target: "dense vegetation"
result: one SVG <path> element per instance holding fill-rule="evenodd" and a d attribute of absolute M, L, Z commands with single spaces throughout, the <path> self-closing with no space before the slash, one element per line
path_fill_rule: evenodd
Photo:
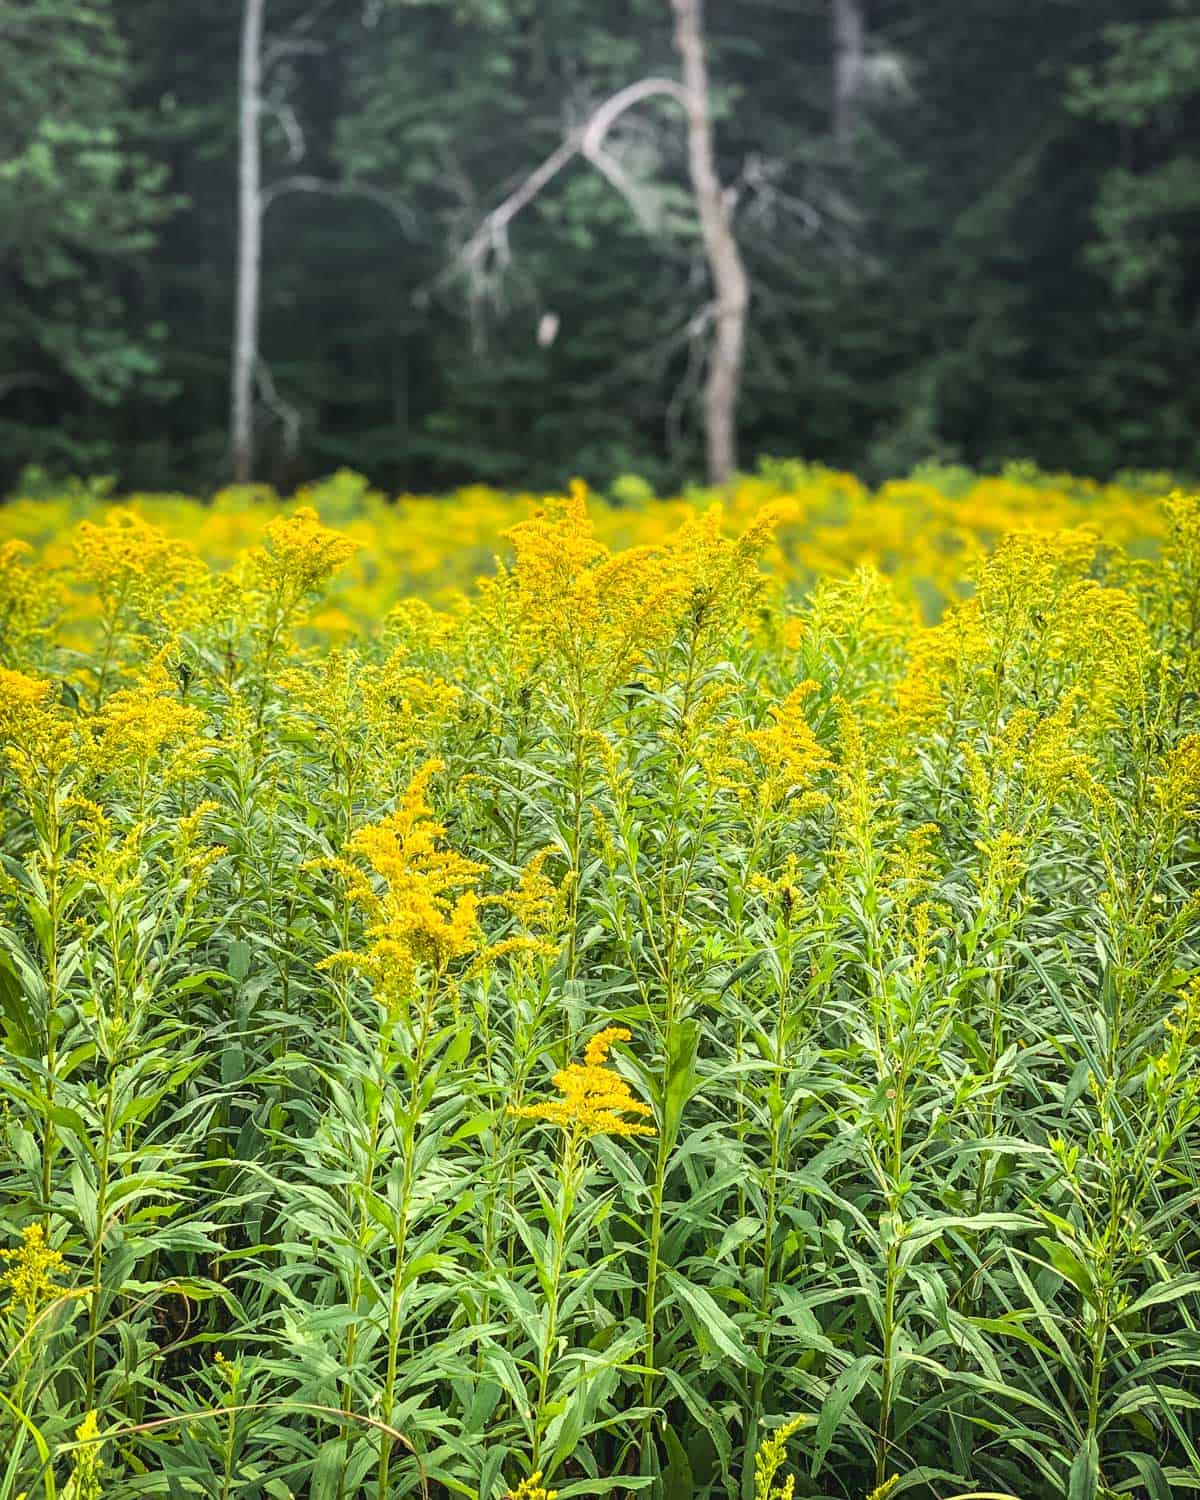
<path fill-rule="evenodd" d="M 779 464 L 720 496 L 657 504 L 628 484 L 619 504 L 473 493 L 391 507 L 349 474 L 279 507 L 261 491 L 228 492 L 208 506 L 165 495 L 114 506 L 87 490 L 8 506 L 0 555 L 0 735 L 2 739 L 0 1497 L 341 1497 L 752 1496 L 1169 1496 L 1200 1488 L 1195 1370 L 1200 1362 L 1200 927 L 1200 501 L 1013 471 L 997 479 L 934 470 L 870 493 L 849 476 Z M 469 576 L 493 541 L 508 561 L 474 586 Z"/>
<path fill-rule="evenodd" d="M 742 419 L 744 453 L 797 453 L 880 477 L 932 458 L 994 465 L 1017 456 L 1100 475 L 1137 465 L 1200 472 L 1197 352 L 1198 123 L 1200 23 L 1189 0 L 863 0 L 867 63 L 850 130 L 835 138 L 830 0 L 748 0 L 709 7 L 707 22 L 721 177 L 736 194 L 735 228 L 752 282 Z M 576 471 L 601 484 L 632 468 L 664 486 L 701 471 L 697 405 L 700 315 L 708 298 L 678 116 L 661 100 L 632 111 L 610 144 L 625 179 L 636 183 L 645 226 L 613 185 L 588 165 L 574 165 L 510 227 L 511 265 L 497 253 L 471 277 L 445 275 L 469 234 L 602 98 L 644 74 L 676 72 L 666 1 L 269 0 L 267 9 L 260 473 L 286 485 L 349 463 L 398 490 L 486 481 L 555 487 Z M 0 0 L 0 69 L 11 84 L 0 103 L 0 423 L 8 484 L 30 459 L 61 473 L 116 472 L 125 487 L 212 486 L 228 477 L 228 378 L 233 321 L 240 6 L 192 0 Z"/>

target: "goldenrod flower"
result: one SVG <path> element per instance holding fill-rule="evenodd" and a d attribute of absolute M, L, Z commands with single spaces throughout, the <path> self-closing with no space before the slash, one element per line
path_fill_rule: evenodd
<path fill-rule="evenodd" d="M 25 541 L 12 539 L 0 544 L 0 649 L 5 649 L 37 632 L 50 613 L 57 597 L 57 590 L 44 573 L 27 567 L 24 562 L 32 549 Z"/>
<path fill-rule="evenodd" d="M 60 776 L 74 761 L 77 751 L 75 727 L 56 701 L 56 689 L 53 683 L 0 667 L 0 741 L 6 758 L 23 787 L 31 792 L 40 778 Z"/>
<path fill-rule="evenodd" d="M 200 710 L 181 701 L 166 665 L 166 649 L 149 662 L 132 687 L 120 689 L 108 696 L 94 721 L 96 740 L 94 750 L 97 766 L 107 771 L 131 768 L 144 775 L 156 764 L 172 774 L 190 769 L 196 753 L 203 748 L 200 733 L 205 718 Z"/>
<path fill-rule="evenodd" d="M 276 518 L 265 528 L 264 545 L 253 555 L 252 562 L 257 578 L 266 591 L 278 595 L 289 607 L 313 592 L 358 550 L 358 544 L 342 534 L 322 525 L 316 512 L 310 507 L 301 507 L 290 516 Z"/>
<path fill-rule="evenodd" d="M 182 584 L 203 574 L 204 568 L 189 544 L 148 522 L 132 510 L 119 508 L 109 511 L 101 525 L 88 521 L 81 522 L 75 539 L 76 579 L 92 587 L 105 613 L 113 615 L 129 604 L 147 613 Z"/>
<path fill-rule="evenodd" d="M 557 883 L 544 873 L 545 863 L 555 851 L 552 845 L 535 852 L 522 869 L 518 884 L 511 890 L 486 898 L 486 904 L 498 906 L 511 913 L 525 936 L 553 936 L 560 930 L 565 914 L 568 896 L 575 873 L 570 871 Z M 593 817 L 600 815 L 593 807 Z"/>
<path fill-rule="evenodd" d="M 787 1460 L 786 1443 L 807 1419 L 803 1416 L 796 1416 L 780 1426 L 776 1431 L 763 1439 L 755 1453 L 755 1475 L 754 1500 L 792 1500 L 795 1482 L 794 1476 L 788 1475 L 782 1484 L 776 1485 L 774 1481 L 779 1470 Z"/>
<path fill-rule="evenodd" d="M 624 1079 L 605 1063 L 614 1042 L 630 1040 L 631 1033 L 625 1027 L 613 1026 L 604 1029 L 592 1038 L 586 1047 L 583 1064 L 572 1064 L 554 1074 L 552 1082 L 562 1096 L 558 1099 L 527 1106 L 510 1106 L 510 1112 L 520 1118 L 545 1121 L 575 1135 L 588 1137 L 596 1135 L 627 1136 L 655 1134 L 652 1127 L 624 1117 L 630 1115 L 646 1117 L 652 1114 L 650 1107 L 634 1097 Z"/>
<path fill-rule="evenodd" d="M 515 579 L 519 628 L 525 659 L 531 663 L 546 660 L 601 693 L 620 685 L 672 631 L 676 603 L 685 596 L 687 587 L 672 556 L 653 547 L 634 547 L 614 554 L 597 539 L 586 506 L 586 487 L 576 480 L 568 497 L 554 500 L 507 534 L 516 552 Z"/>
<path fill-rule="evenodd" d="M 97 1413 L 93 1410 L 88 1412 L 84 1420 L 75 1432 L 76 1442 L 85 1445 L 75 1450 L 72 1473 L 63 1492 L 64 1500 L 100 1500 L 101 1492 L 100 1475 L 105 1466 L 100 1457 L 102 1443 L 99 1432 Z"/>
<path fill-rule="evenodd" d="M 519 1482 L 515 1488 L 506 1492 L 502 1500 L 557 1500 L 558 1491 L 545 1489 L 541 1483 L 543 1471 L 539 1470 Z"/>
<path fill-rule="evenodd" d="M 0 1275 L 0 1285 L 10 1289 L 14 1301 L 21 1301 L 27 1326 L 32 1324 L 43 1307 L 65 1293 L 66 1289 L 53 1279 L 56 1274 L 66 1270 L 66 1263 L 61 1252 L 46 1244 L 44 1228 L 41 1223 L 32 1223 L 22 1231 L 22 1243 L 20 1248 L 0 1251 L 0 1259 L 10 1262 L 10 1269 Z"/>
<path fill-rule="evenodd" d="M 324 964 L 345 963 L 372 978 L 386 1004 L 411 992 L 421 964 L 442 972 L 453 960 L 479 953 L 485 944 L 478 920 L 480 900 L 475 884 L 485 867 L 441 845 L 446 830 L 434 817 L 426 799 L 429 781 L 443 766 L 431 760 L 414 776 L 398 808 L 380 822 L 358 830 L 349 841 L 347 852 L 367 865 L 367 871 L 348 859 L 330 862 L 345 880 L 349 899 L 365 911 L 367 950 L 363 953 L 341 952 Z"/>
<path fill-rule="evenodd" d="M 769 710 L 769 724 L 746 733 L 743 738 L 756 752 L 765 774 L 759 785 L 759 799 L 769 807 L 785 801 L 796 793 L 808 789 L 818 773 L 830 765 L 830 757 L 818 741 L 805 716 L 803 703 L 820 687 L 815 681 L 806 681 L 793 688 L 784 701 Z"/>

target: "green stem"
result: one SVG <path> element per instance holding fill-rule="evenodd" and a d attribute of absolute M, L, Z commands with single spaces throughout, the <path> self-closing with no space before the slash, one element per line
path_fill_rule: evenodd
<path fill-rule="evenodd" d="M 84 1410 L 91 1410 L 95 1408 L 96 1358 L 100 1316 L 101 1275 L 103 1266 L 103 1244 L 108 1203 L 108 1193 L 113 1112 L 115 1104 L 114 1064 L 110 1062 L 102 1129 L 102 1141 L 96 1197 L 96 1225 L 92 1254 L 92 1295 L 89 1302 L 86 1384 Z"/>
<path fill-rule="evenodd" d="M 887 1251 L 884 1308 L 882 1368 L 879 1433 L 876 1450 L 876 1486 L 882 1485 L 887 1477 L 887 1463 L 890 1446 L 891 1413 L 894 1382 L 894 1347 L 896 1328 L 896 1302 L 898 1279 L 898 1240 L 894 1237 L 897 1226 L 893 1215 L 893 1237 Z"/>

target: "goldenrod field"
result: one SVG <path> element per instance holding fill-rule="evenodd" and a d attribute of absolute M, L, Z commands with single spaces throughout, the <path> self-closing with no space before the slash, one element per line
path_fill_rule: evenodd
<path fill-rule="evenodd" d="M 283 502 L 262 489 L 110 501 L 98 486 L 0 509 L 0 1022 L 0 1500 L 208 1496 L 223 1500 L 646 1495 L 649 1499 L 1166 1497 L 1200 1490 L 1200 504 L 1151 475 L 1108 486 L 1016 468 L 995 479 L 942 469 L 869 491 L 850 475 L 776 462 L 724 493 L 659 501 L 627 479 L 612 498 L 507 496 L 483 489 L 390 502 L 347 473 Z"/>

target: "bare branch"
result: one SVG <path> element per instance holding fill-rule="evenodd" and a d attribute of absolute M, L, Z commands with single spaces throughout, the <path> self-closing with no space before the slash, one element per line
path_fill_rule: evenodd
<path fill-rule="evenodd" d="M 613 95 L 596 109 L 581 130 L 581 149 L 585 155 L 590 155 L 601 148 L 605 138 L 617 120 L 624 112 L 651 97 L 664 95 L 672 98 L 686 108 L 688 94 L 677 80 L 665 77 L 650 76 L 627 86 Z"/>
<path fill-rule="evenodd" d="M 687 341 L 688 357 L 684 373 L 671 395 L 664 413 L 664 436 L 670 453 L 677 455 L 683 446 L 683 417 L 703 379 L 708 356 L 707 349 L 708 333 L 715 320 L 717 310 L 715 302 L 709 302 L 698 310 L 688 322 L 677 342 Z"/>
<path fill-rule="evenodd" d="M 408 234 L 415 238 L 418 233 L 418 225 L 410 210 L 391 196 L 365 183 L 345 182 L 304 174 L 297 174 L 277 180 L 261 194 L 261 209 L 263 214 L 278 199 L 291 193 L 309 193 L 337 197 L 359 198 L 377 205 L 397 220 Z"/>
<path fill-rule="evenodd" d="M 287 57 L 299 55 L 321 55 L 328 51 L 328 45 L 323 42 L 292 37 L 281 37 L 267 44 L 263 51 L 262 62 L 262 70 L 265 76 L 280 61 Z"/>
<path fill-rule="evenodd" d="M 280 422 L 283 429 L 284 452 L 289 459 L 293 458 L 298 448 L 302 422 L 298 409 L 282 398 L 279 393 L 268 366 L 260 357 L 256 365 L 256 381 L 264 403 Z"/>
<path fill-rule="evenodd" d="M 4 399 L 14 391 L 29 388 L 49 388 L 53 382 L 47 377 L 36 372 L 27 370 L 14 372 L 6 376 L 0 376 L 0 399 Z"/>
<path fill-rule="evenodd" d="M 272 117 L 280 127 L 287 140 L 288 156 L 290 163 L 297 163 L 302 160 L 306 154 L 306 140 L 296 112 L 285 99 L 262 99 L 260 106 L 261 112 Z"/>
<path fill-rule="evenodd" d="M 599 105 L 582 126 L 570 132 L 553 152 L 527 176 L 512 194 L 490 212 L 465 242 L 437 283 L 441 285 L 463 272 L 477 272 L 493 258 L 505 267 L 510 259 L 507 236 L 508 226 L 576 156 L 582 156 L 594 165 L 623 196 L 643 223 L 647 222 L 645 203 L 639 203 L 636 189 L 615 160 L 603 151 L 604 140 L 622 114 L 649 98 L 666 96 L 683 105 L 687 100 L 681 85 L 675 79 L 651 76 L 626 86 Z"/>

